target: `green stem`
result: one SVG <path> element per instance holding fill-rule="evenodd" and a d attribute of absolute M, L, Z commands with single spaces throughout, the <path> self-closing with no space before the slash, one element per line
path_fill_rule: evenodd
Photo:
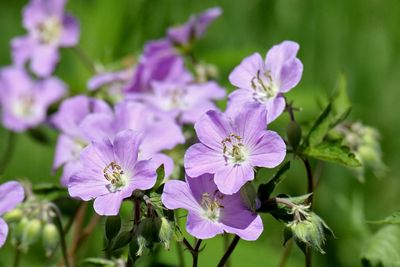
<path fill-rule="evenodd" d="M 314 192 L 314 181 L 312 172 L 311 165 L 308 159 L 309 158 L 302 158 L 306 171 L 307 175 L 307 179 L 308 183 L 307 190 L 308 193 L 312 193 Z M 306 247 L 305 264 L 306 267 L 312 267 L 312 251 L 310 247 Z M 309 198 L 308 197 L 308 202 L 310 205 L 310 209 L 312 209 L 313 199 L 313 195 L 315 194 L 311 194 Z"/>
<path fill-rule="evenodd" d="M 16 135 L 14 132 L 10 131 L 9 132 L 8 139 L 6 144 L 6 148 L 3 153 L 0 163 L 0 175 L 3 175 L 7 167 L 10 162 L 15 149 L 16 141 Z"/>
<path fill-rule="evenodd" d="M 292 239 L 291 241 L 290 239 L 285 246 L 284 251 L 283 251 L 279 265 L 279 267 L 284 267 L 286 264 L 289 258 L 293 243 Z"/>
<path fill-rule="evenodd" d="M 229 236 L 228 234 L 224 234 L 223 236 L 224 248 L 225 252 L 229 247 L 229 245 L 230 241 Z M 225 267 L 230 267 L 230 260 L 228 259 L 225 265 L 227 266 Z"/>
<path fill-rule="evenodd" d="M 54 212 L 56 215 L 55 219 L 55 223 L 59 232 L 60 237 L 60 241 L 62 253 L 63 254 L 64 262 L 66 267 L 70 267 L 67 250 L 66 242 L 64 233 L 64 229 L 62 225 L 62 216 L 60 211 L 57 206 L 52 203 L 49 203 L 50 207 Z"/>
<path fill-rule="evenodd" d="M 179 264 L 180 267 L 184 267 L 185 266 L 185 262 L 184 258 L 183 251 L 181 244 L 178 242 L 176 242 L 177 250 L 177 252 Z"/>
<path fill-rule="evenodd" d="M 89 71 L 94 74 L 95 72 L 96 74 L 96 69 L 94 63 L 89 58 L 87 55 L 80 47 L 76 46 L 72 48 L 72 49 L 77 56 Z"/>
<path fill-rule="evenodd" d="M 236 235 L 235 236 L 227 250 L 221 259 L 217 266 L 220 267 L 226 266 L 225 265 L 229 258 L 232 253 L 236 247 L 240 239 L 240 237 Z"/>
<path fill-rule="evenodd" d="M 13 267 L 18 267 L 20 263 L 21 255 L 21 250 L 17 247 L 16 246 L 15 251 L 14 258 Z"/>
<path fill-rule="evenodd" d="M 198 258 L 200 246 L 202 242 L 202 240 L 200 239 L 198 240 L 197 240 L 194 250 L 192 254 L 193 260 L 193 267 L 197 267 L 198 265 Z"/>

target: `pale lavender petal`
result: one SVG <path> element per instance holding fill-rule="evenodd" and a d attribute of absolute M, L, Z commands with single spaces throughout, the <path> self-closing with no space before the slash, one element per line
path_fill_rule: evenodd
<path fill-rule="evenodd" d="M 89 146 L 82 150 L 80 157 L 82 163 L 84 168 L 101 174 L 103 178 L 102 170 L 111 163 L 115 161 L 113 147 L 109 139 L 104 139 L 100 141 L 92 142 Z"/>
<path fill-rule="evenodd" d="M 179 44 L 185 44 L 189 43 L 192 33 L 192 23 L 186 23 L 186 24 L 173 27 L 169 28 L 167 32 L 167 35 L 170 40 L 174 43 Z"/>
<path fill-rule="evenodd" d="M 242 138 L 244 143 L 246 147 L 250 147 L 254 146 L 263 134 L 267 126 L 267 112 L 264 105 L 257 103 L 250 103 L 245 105 L 244 105 L 242 109 L 235 118 L 236 132 Z"/>
<path fill-rule="evenodd" d="M 196 131 L 198 137 L 201 142 L 209 147 L 218 149 L 222 151 L 222 145 L 221 141 L 230 135 L 233 131 L 232 127 L 231 122 L 227 116 L 219 111 L 211 110 L 202 116 L 196 123 L 194 127 Z"/>
<path fill-rule="evenodd" d="M 61 181 L 61 185 L 68 187 L 69 182 L 71 177 L 82 171 L 82 164 L 80 161 L 76 160 L 74 161 L 70 161 L 66 163 L 63 167 L 63 170 L 62 175 L 60 179 Z"/>
<path fill-rule="evenodd" d="M 190 108 L 191 109 L 185 110 L 184 110 L 180 117 L 179 121 L 184 124 L 193 124 L 197 122 L 206 112 L 210 110 L 214 110 L 218 111 L 219 110 L 217 106 L 211 101 L 207 100 L 203 100 Z"/>
<path fill-rule="evenodd" d="M 260 54 L 255 53 L 250 56 L 245 58 L 231 73 L 229 76 L 230 83 L 239 88 L 246 89 L 252 89 L 251 83 L 253 78 L 256 77 L 259 71 L 263 72 L 264 68 L 264 63 L 262 58 Z"/>
<path fill-rule="evenodd" d="M 160 153 L 145 155 L 141 152 L 140 153 L 140 159 L 146 160 L 150 160 L 152 161 L 156 164 L 157 168 L 163 164 L 164 164 L 164 169 L 166 179 L 167 178 L 171 175 L 174 169 L 174 162 L 172 158 L 164 154 Z"/>
<path fill-rule="evenodd" d="M 202 239 L 208 239 L 214 237 L 219 234 L 221 234 L 224 232 L 223 225 L 219 223 L 213 222 L 210 220 L 202 217 L 197 213 L 193 212 L 189 212 L 187 218 L 186 231 L 187 229 L 188 233 L 197 238 Z"/>
<path fill-rule="evenodd" d="M 68 185 L 68 192 L 71 197 L 79 198 L 85 201 L 91 200 L 95 198 L 110 193 L 106 186 L 110 183 L 106 179 L 101 172 L 102 168 L 100 171 L 86 170 L 83 169 L 83 171 L 79 172 L 71 177 L 70 177 Z"/>
<path fill-rule="evenodd" d="M 130 188 L 137 190 L 135 189 L 145 190 L 149 189 L 153 187 L 156 181 L 157 177 L 156 171 L 157 167 L 156 163 L 151 160 L 140 160 L 142 161 L 138 161 L 134 167 L 133 172 L 133 176 L 130 183 Z"/>
<path fill-rule="evenodd" d="M 120 195 L 122 194 L 119 190 L 119 192 L 112 193 L 97 197 L 94 202 L 94 208 L 97 214 L 104 216 L 111 216 L 118 215 L 122 201 L 125 198 Z"/>
<path fill-rule="evenodd" d="M 208 9 L 203 12 L 197 16 L 196 22 L 194 26 L 195 26 L 195 33 L 197 38 L 200 38 L 204 33 L 208 27 L 210 23 L 211 23 L 222 14 L 222 9 L 219 7 L 214 7 L 209 9 Z"/>
<path fill-rule="evenodd" d="M 215 174 L 214 180 L 220 192 L 224 194 L 229 194 L 227 195 L 233 194 L 239 191 L 242 186 L 248 181 L 254 180 L 254 171 L 251 165 L 247 164 L 239 164 L 237 165 L 229 165 L 216 171 Z"/>
<path fill-rule="evenodd" d="M 77 44 L 79 40 L 79 24 L 77 20 L 72 16 L 67 14 L 63 18 L 62 24 L 63 24 L 62 34 L 60 40 L 60 45 L 64 47 L 69 47 L 73 46 Z"/>
<path fill-rule="evenodd" d="M 218 171 L 225 165 L 225 161 L 221 150 L 220 152 L 211 149 L 208 147 L 200 143 L 191 146 L 186 152 L 184 158 L 184 164 L 185 170 L 188 175 L 192 177 L 196 177 L 201 175 L 205 173 L 214 173 Z"/>
<path fill-rule="evenodd" d="M 114 118 L 112 114 L 106 113 L 94 113 L 86 116 L 84 120 L 80 123 L 79 128 L 83 136 L 88 140 L 94 141 L 98 141 L 107 138 L 113 138 L 115 134 L 114 122 Z"/>
<path fill-rule="evenodd" d="M 267 111 L 267 120 L 268 124 L 275 120 L 278 117 L 284 112 L 286 104 L 285 102 L 285 98 L 281 95 L 278 95 L 277 97 L 270 100 L 265 103 L 265 104 Z"/>
<path fill-rule="evenodd" d="M 273 81 L 277 82 L 280 88 L 280 92 L 286 92 L 293 88 L 293 87 L 297 85 L 301 78 L 303 67 L 302 63 L 296 58 L 297 53 L 299 49 L 299 45 L 297 43 L 290 41 L 286 41 L 274 46 L 269 50 L 267 54 L 265 63 L 267 69 L 271 71 Z"/>
<path fill-rule="evenodd" d="M 232 92 L 228 97 L 228 102 L 227 107 L 225 113 L 230 117 L 235 117 L 243 107 L 245 105 L 248 103 L 254 103 L 256 102 L 253 97 L 253 90 L 245 89 L 237 89 Z"/>
<path fill-rule="evenodd" d="M 55 170 L 62 166 L 64 164 L 70 161 L 79 159 L 80 152 L 81 152 L 83 148 L 82 144 L 78 143 L 77 141 L 66 135 L 62 134 L 58 137 L 57 141 L 54 160 L 53 166 L 53 170 Z"/>
<path fill-rule="evenodd" d="M 197 213 L 201 212 L 202 208 L 199 204 L 194 197 L 188 184 L 182 181 L 176 180 L 171 180 L 166 182 L 164 186 L 163 192 L 161 196 L 161 199 L 164 205 L 169 209 L 176 209 L 180 208 Z"/>
<path fill-rule="evenodd" d="M 0 249 L 3 246 L 6 240 L 8 233 L 8 226 L 5 221 L 1 218 L 0 219 Z"/>
<path fill-rule="evenodd" d="M 241 238 L 248 241 L 252 241 L 257 240 L 263 231 L 263 224 L 260 216 L 258 214 L 257 216 L 248 227 L 244 229 L 240 229 L 227 226 L 224 226 L 224 230 L 229 233 L 236 234 Z"/>
<path fill-rule="evenodd" d="M 192 177 L 186 176 L 186 181 L 189 186 L 192 193 L 195 198 L 198 202 L 199 203 L 201 203 L 202 199 L 204 193 L 208 193 L 212 197 L 218 189 L 214 181 L 214 175 L 210 174 L 203 174 L 197 177 Z"/>
<path fill-rule="evenodd" d="M 42 77 L 45 77 L 50 75 L 53 71 L 55 67 L 55 66 L 59 59 L 59 55 L 57 47 L 48 45 L 37 45 L 34 49 L 32 56 L 31 63 L 31 69 L 38 75 Z"/>
<path fill-rule="evenodd" d="M 277 166 L 284 160 L 286 153 L 286 146 L 283 140 L 276 132 L 270 131 L 266 131 L 266 132 L 255 146 L 252 148 L 251 153 L 249 160 L 251 164 L 255 166 L 273 168 Z"/>
<path fill-rule="evenodd" d="M 61 99 L 65 94 L 67 90 L 67 88 L 66 84 L 59 79 L 57 78 L 52 77 L 42 81 L 39 81 L 36 85 L 38 88 L 36 92 L 38 95 L 38 99 L 41 103 L 47 107 L 48 106 L 56 101 Z"/>
<path fill-rule="evenodd" d="M 21 67 L 27 62 L 31 56 L 33 51 L 34 43 L 33 39 L 29 36 L 20 36 L 22 37 L 17 37 L 12 39 L 11 44 L 12 48 L 12 52 L 13 62 L 16 66 Z"/>
<path fill-rule="evenodd" d="M 113 146 L 114 144 L 114 150 L 115 158 L 118 164 L 120 164 L 123 170 L 127 170 L 132 171 L 137 161 L 139 148 L 142 139 L 142 135 L 138 132 L 133 130 L 125 130 L 120 132 L 115 136 Z"/>
<path fill-rule="evenodd" d="M 229 227 L 240 229 L 244 229 L 248 227 L 253 221 L 256 218 L 257 214 L 249 210 L 242 201 L 241 194 L 238 192 L 232 195 L 225 195 L 219 199 L 220 203 L 224 208 L 221 211 L 220 218 L 220 222 Z"/>
<path fill-rule="evenodd" d="M 24 189 L 22 185 L 18 182 L 14 181 L 10 181 L 0 185 L 0 215 L 1 215 L 13 209 L 19 204 L 22 202 L 25 196 Z"/>

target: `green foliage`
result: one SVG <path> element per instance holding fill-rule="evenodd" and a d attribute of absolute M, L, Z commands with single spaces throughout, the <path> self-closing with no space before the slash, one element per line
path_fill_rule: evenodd
<path fill-rule="evenodd" d="M 380 224 L 399 224 L 400 226 L 400 210 L 395 212 L 389 216 L 381 220 L 375 221 L 371 222 L 373 223 Z"/>
<path fill-rule="evenodd" d="M 153 190 L 157 190 L 162 184 L 164 180 L 165 176 L 165 171 L 164 164 L 163 164 L 159 166 L 156 171 L 157 175 L 157 179 L 155 184 L 153 188 Z"/>
<path fill-rule="evenodd" d="M 107 217 L 105 227 L 105 232 L 106 238 L 110 241 L 115 237 L 116 237 L 119 232 L 121 228 L 121 217 L 118 215 L 114 216 L 111 216 Z"/>
<path fill-rule="evenodd" d="M 400 267 L 400 226 L 390 225 L 381 229 L 375 234 L 371 238 L 366 245 L 362 253 L 361 258 L 362 265 L 365 267 Z"/>
<path fill-rule="evenodd" d="M 241 198 L 247 207 L 251 210 L 255 212 L 256 208 L 256 206 L 257 200 L 256 202 L 257 196 L 257 192 L 255 188 L 251 182 L 247 182 L 240 190 L 240 192 Z"/>
<path fill-rule="evenodd" d="M 268 199 L 275 188 L 284 178 L 284 174 L 290 169 L 290 161 L 286 161 L 283 165 L 282 164 L 276 173 L 274 175 L 267 183 L 263 184 L 260 185 L 257 192 L 258 196 L 261 201 L 264 201 Z"/>
<path fill-rule="evenodd" d="M 116 263 L 110 260 L 101 258 L 88 258 L 84 260 L 81 265 L 84 266 L 91 266 L 108 267 L 115 267 L 116 265 Z"/>

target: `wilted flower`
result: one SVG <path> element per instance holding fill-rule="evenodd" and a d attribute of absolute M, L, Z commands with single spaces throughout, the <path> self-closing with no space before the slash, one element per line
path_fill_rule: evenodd
<path fill-rule="evenodd" d="M 137 92 L 146 92 L 151 91 L 151 82 L 158 81 L 170 82 L 181 81 L 187 81 L 192 80 L 191 74 L 185 69 L 184 60 L 177 52 L 169 41 L 164 39 L 148 42 L 145 46 L 143 54 L 140 59 L 135 71 L 132 82 L 125 90 L 126 93 Z"/>
<path fill-rule="evenodd" d="M 176 118 L 183 123 L 195 123 L 207 110 L 216 109 L 215 104 L 211 101 L 223 98 L 225 95 L 225 90 L 219 86 L 216 82 L 212 81 L 200 84 L 191 84 L 179 82 L 174 83 L 170 82 L 152 82 L 153 93 L 137 95 L 135 99 L 140 99 L 143 101 L 156 112 L 162 116 L 168 115 L 172 118 Z"/>
<path fill-rule="evenodd" d="M 123 199 L 130 197 L 134 190 L 145 190 L 150 188 L 156 183 L 156 170 L 157 166 L 152 161 L 146 160 L 138 161 L 138 150 L 140 143 L 140 136 L 137 132 L 130 130 L 126 130 L 117 134 L 112 142 L 108 139 L 92 143 L 81 152 L 82 170 L 71 177 L 68 188 L 69 194 L 73 197 L 77 197 L 85 201 L 94 199 L 94 209 L 100 215 L 117 215 L 119 211 Z"/>
<path fill-rule="evenodd" d="M 74 96 L 62 102 L 57 113 L 52 116 L 51 122 L 61 133 L 58 138 L 57 142 L 53 168 L 55 170 L 63 166 L 63 173 L 61 179 L 62 185 L 67 186 L 69 179 L 74 173 L 80 169 L 81 165 L 79 158 L 81 150 L 91 142 L 82 132 L 80 128 L 80 124 L 87 115 L 94 113 L 110 113 L 112 112 L 109 106 L 104 101 L 89 98 L 85 96 Z"/>
<path fill-rule="evenodd" d="M 186 226 L 189 233 L 195 237 L 202 239 L 211 238 L 224 232 L 236 234 L 243 239 L 248 240 L 257 240 L 263 230 L 263 225 L 260 216 L 249 210 L 242 200 L 239 193 L 231 195 L 226 195 L 220 192 L 214 182 L 213 175 L 205 174 L 195 178 L 186 177 L 186 182 L 175 180 L 170 180 L 165 184 L 162 196 L 162 201 L 168 209 L 175 209 L 182 208 L 188 210 L 188 217 Z"/>
<path fill-rule="evenodd" d="M 299 83 L 303 70 L 303 66 L 300 60 L 296 57 L 299 47 L 297 43 L 289 41 L 285 41 L 280 44 L 273 46 L 268 52 L 264 62 L 260 54 L 256 53 L 244 59 L 232 72 L 229 77 L 230 82 L 234 85 L 239 88 L 230 94 L 227 111 L 228 115 L 234 113 L 245 104 L 249 102 L 258 102 L 263 104 L 267 110 L 267 121 L 269 123 L 276 119 L 284 110 L 285 106 L 285 100 L 282 94 L 289 91 Z"/>
<path fill-rule="evenodd" d="M 161 117 L 156 114 L 145 105 L 141 103 L 130 101 L 125 101 L 116 105 L 114 114 L 94 114 L 90 115 L 82 122 L 81 129 L 90 140 L 96 141 L 105 138 L 109 138 L 113 139 L 118 132 L 129 129 L 141 132 L 143 137 L 139 149 L 139 159 L 151 159 L 159 165 L 164 164 L 166 176 L 171 175 L 173 168 L 173 162 L 171 158 L 159 152 L 173 148 L 178 144 L 184 143 L 185 139 L 179 126 L 169 117 Z"/>
<path fill-rule="evenodd" d="M 228 117 L 227 115 L 217 111 L 208 111 L 195 125 L 195 129 L 198 137 L 201 143 L 192 145 L 187 151 L 184 158 L 184 164 L 187 174 L 192 177 L 196 177 L 206 173 L 210 173 L 215 174 L 215 182 L 222 193 L 227 194 L 235 193 L 248 181 L 254 179 L 254 167 L 258 166 L 261 167 L 273 168 L 280 164 L 283 160 L 286 154 L 286 147 L 284 142 L 280 136 L 275 132 L 266 130 L 266 110 L 262 105 L 254 103 L 245 106 L 234 118 Z"/>
<path fill-rule="evenodd" d="M 58 47 L 70 47 L 76 45 L 79 39 L 79 25 L 75 18 L 70 15 L 64 13 L 65 0 L 33 0 L 24 8 L 23 15 L 23 22 L 24 28 L 29 32 L 26 36 L 14 38 L 12 42 L 13 55 L 14 63 L 22 67 L 29 59 L 31 68 L 38 76 L 47 76 L 51 74 L 59 59 Z"/>
<path fill-rule="evenodd" d="M 0 216 L 12 210 L 19 204 L 22 202 L 25 196 L 23 186 L 19 183 L 15 181 L 10 181 L 0 185 Z M 8 234 L 8 226 L 4 220 L 0 217 L 0 246 L 1 248 L 4 244 Z"/>
<path fill-rule="evenodd" d="M 198 39 L 202 37 L 209 25 L 211 23 L 222 14 L 222 10 L 218 7 L 214 7 L 206 10 L 198 15 L 191 16 L 188 22 L 185 23 L 185 24 L 174 27 L 169 28 L 167 36 L 174 44 L 184 45 L 183 46 L 187 45 L 194 39 Z"/>
<path fill-rule="evenodd" d="M 53 103 L 60 99 L 66 93 L 66 85 L 60 80 L 56 78 L 50 78 L 36 81 L 31 79 L 26 72 L 21 69 L 12 67 L 8 67 L 0 71 L 0 99 L 2 110 L 3 123 L 6 128 L 17 132 L 21 132 L 39 125 L 40 124 L 45 121 L 47 114 L 47 108 Z"/>

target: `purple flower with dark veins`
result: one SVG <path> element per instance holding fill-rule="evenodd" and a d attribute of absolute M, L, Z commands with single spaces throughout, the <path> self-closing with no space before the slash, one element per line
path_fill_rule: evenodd
<path fill-rule="evenodd" d="M 229 77 L 230 82 L 239 89 L 232 92 L 229 96 L 228 106 L 226 112 L 230 114 L 234 113 L 245 104 L 251 102 L 255 102 L 262 103 L 265 107 L 267 111 L 267 121 L 269 123 L 276 119 L 285 109 L 285 100 L 282 94 L 289 91 L 298 84 L 301 78 L 303 70 L 303 66 L 300 60 L 296 56 L 300 46 L 296 43 L 291 41 L 285 41 L 280 44 L 273 46 L 268 52 L 264 62 L 260 54 L 256 53 L 244 59 L 232 72 Z"/>
<path fill-rule="evenodd" d="M 19 204 L 24 200 L 25 195 L 23 186 L 19 183 L 15 181 L 10 181 L 0 185 L 0 216 L 12 210 Z M 8 233 L 8 226 L 4 220 L 0 217 L 0 247 L 4 246 Z"/>
<path fill-rule="evenodd" d="M 235 234 L 245 240 L 257 240 L 263 230 L 263 225 L 260 216 L 253 212 L 246 206 L 241 198 L 240 193 L 236 193 L 231 195 L 226 195 L 220 192 L 214 182 L 213 175 L 209 174 L 205 174 L 195 178 L 186 177 L 186 182 L 175 180 L 171 180 L 166 183 L 161 198 L 164 205 L 169 209 L 175 209 L 182 208 L 188 210 L 188 214 L 186 228 L 188 232 L 193 236 L 200 239 L 208 239 L 225 232 Z"/>
<path fill-rule="evenodd" d="M 100 215 L 110 216 L 118 214 L 122 201 L 131 196 L 134 190 L 146 190 L 151 188 L 156 182 L 156 164 L 149 160 L 138 160 L 138 150 L 141 140 L 140 133 L 130 130 L 119 132 L 112 142 L 108 139 L 104 139 L 98 142 L 93 142 L 81 152 L 82 170 L 71 177 L 68 187 L 69 193 L 72 197 L 76 197 L 86 201 L 94 199 L 94 210 Z"/>
<path fill-rule="evenodd" d="M 125 89 L 125 93 L 138 92 L 146 92 L 151 91 L 151 82 L 156 81 L 168 81 L 172 82 L 179 81 L 187 81 L 192 80 L 191 74 L 185 69 L 184 60 L 178 53 L 170 42 L 164 39 L 147 42 L 144 49 L 144 51 L 135 70 L 132 83 Z"/>
<path fill-rule="evenodd" d="M 188 22 L 185 23 L 185 24 L 170 28 L 168 30 L 167 36 L 174 44 L 185 45 L 189 44 L 193 39 L 197 39 L 201 38 L 210 24 L 222 14 L 222 9 L 218 7 L 214 7 L 206 10 L 198 15 L 191 16 Z"/>
<path fill-rule="evenodd" d="M 152 82 L 153 92 L 146 94 L 141 94 L 136 98 L 141 99 L 158 113 L 161 115 L 167 115 L 171 117 L 176 118 L 182 123 L 187 123 L 194 124 L 207 110 L 216 109 L 216 107 L 212 100 L 222 99 L 226 94 L 225 90 L 215 82 L 211 81 L 206 83 L 196 84 L 191 84 L 179 82 L 175 83 L 167 82 Z"/>
<path fill-rule="evenodd" d="M 4 126 L 9 129 L 16 132 L 21 132 L 37 126 L 45 121 L 47 114 L 47 108 L 62 97 L 66 91 L 66 86 L 61 80 L 52 77 L 44 80 L 32 80 L 24 70 L 13 67 L 9 67 L 0 70 L 0 101 L 2 109 L 2 118 Z"/>
<path fill-rule="evenodd" d="M 208 111 L 195 125 L 195 129 L 198 137 L 201 143 L 194 144 L 187 150 L 184 159 L 184 165 L 187 174 L 192 177 L 196 177 L 206 173 L 215 174 L 214 178 L 219 190 L 225 194 L 232 194 L 237 192 L 246 182 L 254 179 L 254 167 L 260 167 L 273 168 L 280 164 L 284 159 L 286 152 L 286 147 L 284 142 L 278 134 L 272 131 L 266 130 L 266 112 L 265 107 L 260 104 L 254 103 L 246 105 L 234 118 L 229 117 L 225 114 L 217 111 Z"/>
<path fill-rule="evenodd" d="M 165 150 L 173 149 L 178 144 L 182 144 L 185 140 L 181 129 L 170 117 L 160 117 L 144 104 L 132 101 L 123 101 L 115 106 L 114 114 L 104 113 L 91 114 L 83 121 L 80 128 L 85 135 L 92 141 L 100 140 L 104 138 L 108 138 L 113 139 L 117 133 L 124 130 L 131 129 L 142 133 L 142 141 L 139 150 L 139 159 L 151 159 L 159 165 L 164 164 L 166 176 L 168 176 L 172 173 L 174 164 L 172 159 L 161 152 Z"/>
<path fill-rule="evenodd" d="M 14 63 L 18 66 L 22 66 L 30 59 L 30 66 L 33 72 L 42 77 L 50 75 L 53 71 L 59 59 L 58 47 L 71 47 L 77 45 L 79 38 L 79 25 L 75 18 L 68 14 L 64 13 L 65 0 L 33 0 L 23 9 L 23 26 L 28 32 L 27 36 L 17 37 L 12 40 L 12 46 Z"/>
<path fill-rule="evenodd" d="M 100 100 L 94 99 L 84 96 L 74 96 L 62 102 L 57 113 L 52 116 L 51 121 L 54 127 L 58 129 L 61 133 L 58 138 L 53 166 L 53 171 L 63 166 L 63 173 L 61 177 L 61 184 L 67 187 L 69 178 L 81 168 L 81 164 L 79 160 L 80 153 L 91 141 L 83 134 L 80 128 L 80 125 L 84 118 L 90 114 L 97 113 L 112 113 L 111 108 L 104 102 Z"/>

